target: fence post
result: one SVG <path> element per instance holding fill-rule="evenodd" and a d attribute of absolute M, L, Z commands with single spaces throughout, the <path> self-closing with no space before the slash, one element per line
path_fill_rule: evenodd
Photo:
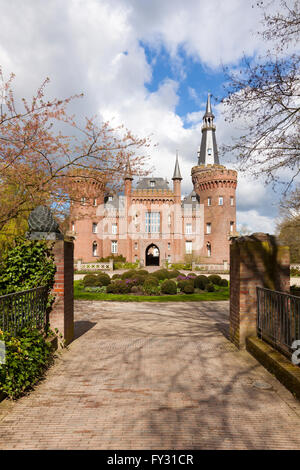
<path fill-rule="evenodd" d="M 250 236 L 236 238 L 231 242 L 230 249 L 230 324 L 229 333 L 231 341 L 240 348 L 245 348 L 245 341 L 248 336 L 256 335 L 257 302 L 256 287 L 263 287 L 275 290 L 290 293 L 289 256 L 289 247 L 281 245 L 278 239 L 271 235 L 262 233 L 255 233 Z"/>

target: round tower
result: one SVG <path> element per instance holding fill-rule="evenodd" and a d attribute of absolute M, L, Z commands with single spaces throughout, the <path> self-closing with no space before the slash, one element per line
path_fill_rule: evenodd
<path fill-rule="evenodd" d="M 213 264 L 221 264 L 225 262 L 229 262 L 229 252 L 230 236 L 233 236 L 236 231 L 236 200 L 237 172 L 224 166 L 219 164 L 218 154 L 215 133 L 214 116 L 211 109 L 210 95 L 208 95 L 206 110 L 203 120 L 201 145 L 199 153 L 198 165 L 192 168 L 191 174 L 195 192 L 200 196 L 200 204 L 204 204 L 204 219 L 203 223 L 204 231 L 204 243 L 202 249 L 202 256 L 206 258 L 208 263 Z"/>

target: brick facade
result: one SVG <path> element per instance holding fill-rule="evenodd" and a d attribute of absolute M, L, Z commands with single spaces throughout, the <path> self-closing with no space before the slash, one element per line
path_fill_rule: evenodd
<path fill-rule="evenodd" d="M 250 236 L 237 238 L 230 244 L 230 335 L 231 341 L 241 348 L 245 347 L 245 340 L 247 336 L 256 335 L 256 324 L 257 308 L 256 287 L 262 287 L 288 293 L 290 292 L 290 275 L 289 268 L 290 264 L 289 252 L 289 248 L 280 244 L 280 243 L 275 237 L 268 234 L 259 233 L 255 233 Z"/>
<path fill-rule="evenodd" d="M 72 241 L 57 240 L 54 244 L 53 248 L 54 260 L 56 266 L 56 270 L 53 289 L 52 292 L 55 296 L 55 301 L 52 309 L 50 313 L 50 326 L 53 331 L 56 327 L 62 335 L 67 345 L 73 340 L 74 332 L 74 296 L 73 292 L 74 272 L 73 268 L 74 262 L 73 251 L 74 253 L 74 246 Z"/>

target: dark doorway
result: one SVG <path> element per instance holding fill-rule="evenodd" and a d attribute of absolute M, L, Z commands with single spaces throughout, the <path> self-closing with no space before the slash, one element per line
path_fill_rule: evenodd
<path fill-rule="evenodd" d="M 146 250 L 146 266 L 159 266 L 160 264 L 160 255 L 159 248 L 154 244 L 152 244 L 148 246 Z"/>

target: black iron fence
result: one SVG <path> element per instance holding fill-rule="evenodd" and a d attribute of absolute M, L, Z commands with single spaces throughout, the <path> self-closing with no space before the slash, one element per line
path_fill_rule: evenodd
<path fill-rule="evenodd" d="M 264 288 L 257 287 L 257 330 L 258 336 L 271 344 L 277 349 L 290 358 L 294 351 L 292 347 L 294 340 L 300 340 L 300 297 L 295 296 L 279 292 Z"/>
<path fill-rule="evenodd" d="M 3 331 L 7 331 L 16 334 L 21 329 L 26 326 L 34 326 L 40 328 L 44 328 L 47 323 L 47 309 L 48 291 L 47 287 L 38 287 L 32 289 L 5 295 L 0 297 L 0 329 Z"/>

